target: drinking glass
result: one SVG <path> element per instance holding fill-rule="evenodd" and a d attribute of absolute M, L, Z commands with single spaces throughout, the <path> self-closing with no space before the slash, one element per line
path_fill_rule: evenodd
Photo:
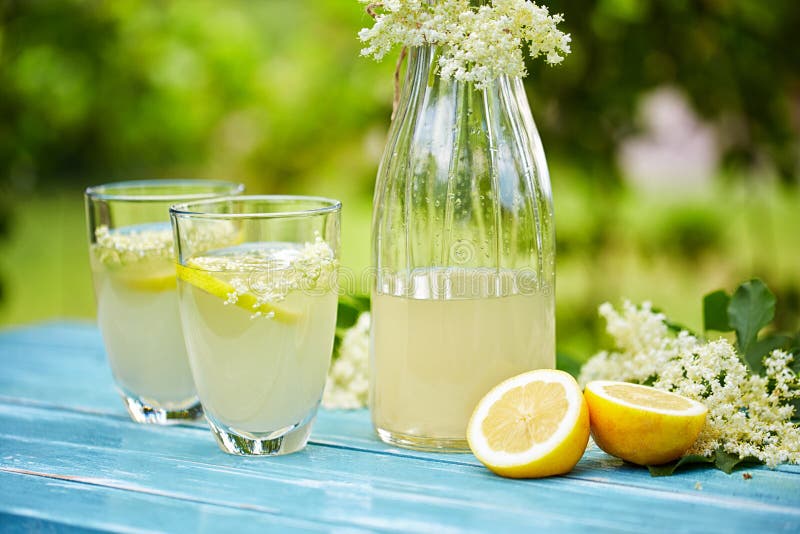
<path fill-rule="evenodd" d="M 191 180 L 151 180 L 112 183 L 88 188 L 85 193 L 90 256 L 99 325 L 114 378 L 131 418 L 138 423 L 168 424 L 198 417 L 203 413 L 192 380 L 178 314 L 173 236 L 169 221 L 169 206 L 177 202 L 233 195 L 243 192 L 243 185 L 221 181 Z"/>
<path fill-rule="evenodd" d="M 306 445 L 326 381 L 334 340 L 337 306 L 337 271 L 341 205 L 338 201 L 315 197 L 283 196 L 242 196 L 176 205 L 170 209 L 177 247 L 179 308 L 192 372 L 207 420 L 222 451 L 242 455 L 275 455 L 296 452 Z M 224 247 L 214 246 L 197 235 L 236 235 L 236 242 Z"/>

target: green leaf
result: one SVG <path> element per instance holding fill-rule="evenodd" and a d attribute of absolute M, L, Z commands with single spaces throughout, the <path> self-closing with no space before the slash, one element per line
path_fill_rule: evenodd
<path fill-rule="evenodd" d="M 800 350 L 797 349 L 797 347 L 793 347 L 789 350 L 793 353 L 794 358 L 790 366 L 790 367 L 796 374 L 800 374 Z"/>
<path fill-rule="evenodd" d="M 729 453 L 719 448 L 711 457 L 699 455 L 687 455 L 666 464 L 654 466 L 647 466 L 651 476 L 656 477 L 673 475 L 678 468 L 685 466 L 698 466 L 704 464 L 713 464 L 714 467 L 723 471 L 727 474 L 731 474 L 736 467 L 743 464 L 747 464 L 762 463 L 758 459 L 750 457 L 742 458 L 734 454 Z"/>
<path fill-rule="evenodd" d="M 736 467 L 743 464 L 762 464 L 757 458 L 749 457 L 742 458 L 737 455 L 729 453 L 719 448 L 714 455 L 714 466 L 723 471 L 727 474 L 731 474 Z"/>
<path fill-rule="evenodd" d="M 731 298 L 724 290 L 719 290 L 708 294 L 703 298 L 704 328 L 705 331 L 713 330 L 723 332 L 732 330 L 729 321 L 728 312 L 728 308 Z"/>
<path fill-rule="evenodd" d="M 557 352 L 556 357 L 556 368 L 570 374 L 574 377 L 578 376 L 580 372 L 580 369 L 583 363 L 571 355 L 561 352 Z"/>
<path fill-rule="evenodd" d="M 353 306 L 345 302 L 339 301 L 337 311 L 337 328 L 342 329 L 346 329 L 352 327 L 356 322 L 358 317 L 361 312 Z"/>
<path fill-rule="evenodd" d="M 361 313 L 370 309 L 370 304 L 369 297 L 348 295 L 339 296 L 337 312 L 337 329 L 346 329 L 352 327 L 356 322 Z"/>
<path fill-rule="evenodd" d="M 668 330 L 676 334 L 678 334 L 683 331 L 684 331 L 696 337 L 696 333 L 694 332 L 688 327 L 680 323 L 674 322 L 667 319 L 663 321 Z"/>
<path fill-rule="evenodd" d="M 714 459 L 700 455 L 687 455 L 676 460 L 663 465 L 653 466 L 647 466 L 652 477 L 669 476 L 673 475 L 676 469 L 682 466 L 687 465 L 708 464 L 713 463 Z"/>
<path fill-rule="evenodd" d="M 696 333 L 694 332 L 688 327 L 682 324 L 672 321 L 668 318 L 665 318 L 663 322 L 668 329 L 672 332 L 677 334 L 682 331 L 686 331 L 691 335 L 696 336 Z M 655 307 L 651 309 L 655 313 L 660 313 L 667 315 L 661 308 Z"/>
<path fill-rule="evenodd" d="M 794 406 L 794 411 L 792 416 L 791 421 L 796 424 L 800 424 L 800 399 L 795 399 L 790 403 Z"/>
<path fill-rule="evenodd" d="M 746 361 L 754 372 L 761 374 L 763 371 L 763 358 L 775 349 L 791 350 L 794 340 L 792 337 L 780 334 L 769 334 L 754 342 L 750 347 L 748 352 L 745 356 Z"/>
<path fill-rule="evenodd" d="M 800 330 L 795 333 L 790 335 L 792 341 L 787 351 L 792 353 L 794 357 L 791 367 L 796 372 L 800 373 Z"/>
<path fill-rule="evenodd" d="M 761 329 L 770 323 L 774 317 L 776 301 L 775 297 L 761 280 L 754 279 L 740 285 L 736 290 L 731 299 L 727 309 L 730 326 L 736 331 L 737 343 L 740 354 L 747 356 Z"/>

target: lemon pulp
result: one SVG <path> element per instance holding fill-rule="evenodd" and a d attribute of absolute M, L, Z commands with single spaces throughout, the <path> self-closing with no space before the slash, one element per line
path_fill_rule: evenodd
<path fill-rule="evenodd" d="M 574 467 L 584 453 L 589 437 L 589 414 L 582 392 L 573 377 L 561 371 L 542 369 L 521 374 L 498 384 L 479 402 L 469 422 L 467 436 L 470 447 L 477 458 L 492 471 L 502 476 L 517 478 L 536 478 L 567 473 Z"/>
<path fill-rule="evenodd" d="M 557 383 L 533 382 L 507 391 L 492 407 L 482 425 L 482 429 L 492 449 L 512 453 L 519 453 L 529 449 L 535 444 L 545 442 L 555 433 L 569 406 L 563 386 Z"/>
<path fill-rule="evenodd" d="M 591 421 L 591 433 L 598 446 L 607 453 L 638 465 L 658 465 L 677 459 L 689 449 L 698 437 L 705 423 L 707 408 L 700 403 L 688 398 L 646 386 L 621 382 L 595 381 L 586 385 L 585 396 L 589 409 Z"/>
<path fill-rule="evenodd" d="M 674 394 L 650 388 L 646 389 L 630 384 L 625 383 L 619 384 L 607 385 L 604 389 L 608 395 L 638 406 L 680 411 L 689 409 L 694 406 L 692 402 L 687 399 Z"/>

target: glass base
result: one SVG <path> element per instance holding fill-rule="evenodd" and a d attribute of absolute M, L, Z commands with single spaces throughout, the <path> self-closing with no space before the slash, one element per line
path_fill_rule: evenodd
<path fill-rule="evenodd" d="M 450 438 L 438 438 L 418 436 L 399 433 L 379 428 L 375 429 L 381 441 L 393 446 L 427 452 L 454 453 L 471 453 L 468 443 L 466 439 Z"/>
<path fill-rule="evenodd" d="M 225 426 L 214 420 L 210 415 L 206 413 L 206 419 L 216 439 L 219 446 L 224 452 L 235 455 L 248 456 L 275 456 L 289 454 L 302 450 L 307 444 L 316 416 L 316 408 L 310 415 L 297 424 L 270 432 L 263 432 L 255 433 L 236 431 Z"/>
<path fill-rule="evenodd" d="M 154 406 L 140 398 L 121 393 L 123 401 L 132 420 L 138 423 L 166 425 L 185 423 L 194 421 L 202 417 L 203 411 L 201 404 L 196 398 L 185 405 L 187 406 L 164 408 L 165 407 Z"/>

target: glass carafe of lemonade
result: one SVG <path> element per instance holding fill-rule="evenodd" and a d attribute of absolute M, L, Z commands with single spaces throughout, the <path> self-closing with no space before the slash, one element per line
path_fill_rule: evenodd
<path fill-rule="evenodd" d="M 500 76 L 481 89 L 470 83 L 443 79 L 431 72 L 437 54 L 434 46 L 411 48 L 400 101 L 378 174 L 373 215 L 373 258 L 376 274 L 372 295 L 371 370 L 370 408 L 377 433 L 386 443 L 425 450 L 452 451 L 468 450 L 465 435 L 468 420 L 479 399 L 500 381 L 531 369 L 555 367 L 554 282 L 555 241 L 549 177 L 544 154 L 520 78 Z"/>

